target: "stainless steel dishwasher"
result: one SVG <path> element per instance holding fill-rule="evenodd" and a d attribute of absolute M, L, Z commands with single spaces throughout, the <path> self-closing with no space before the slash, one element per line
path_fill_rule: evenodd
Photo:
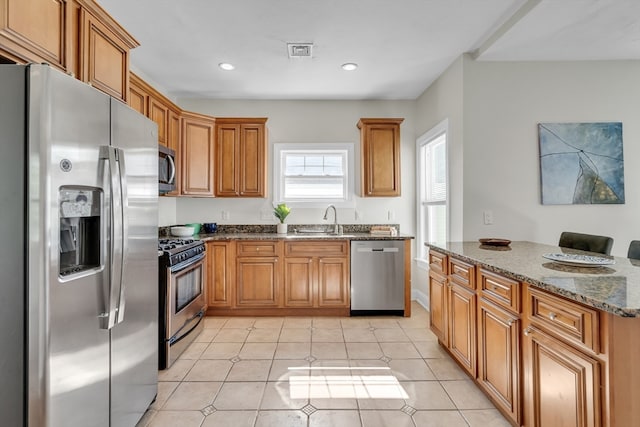
<path fill-rule="evenodd" d="M 351 241 L 351 315 L 387 314 L 404 315 L 404 240 L 370 240 L 368 241 Z"/>

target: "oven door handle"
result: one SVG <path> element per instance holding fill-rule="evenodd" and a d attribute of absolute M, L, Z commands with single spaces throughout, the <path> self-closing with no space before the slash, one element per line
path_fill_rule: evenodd
<path fill-rule="evenodd" d="M 172 266 L 170 268 L 171 273 L 174 274 L 182 271 L 188 268 L 202 260 L 206 255 L 205 253 L 201 253 L 187 260 Z"/>
<path fill-rule="evenodd" d="M 206 311 L 202 309 L 192 317 L 168 340 L 170 345 L 172 345 L 178 342 L 190 334 L 200 324 L 203 319 Z M 197 318 L 198 318 L 197 322 L 187 331 L 183 334 L 180 335 L 181 331 L 190 323 Z"/>

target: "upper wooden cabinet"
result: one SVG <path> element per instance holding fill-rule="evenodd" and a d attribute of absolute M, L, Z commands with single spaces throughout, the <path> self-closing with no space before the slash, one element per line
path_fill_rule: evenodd
<path fill-rule="evenodd" d="M 182 157 L 181 148 L 182 135 L 181 130 L 181 113 L 179 110 L 169 109 L 168 116 L 168 135 L 167 146 L 175 151 L 175 161 L 177 169 L 175 181 L 175 190 L 166 194 L 168 196 L 175 196 L 180 195 L 181 183 L 181 161 Z"/>
<path fill-rule="evenodd" d="M 0 50 L 3 56 L 6 56 L 17 62 L 46 62 L 66 72 L 69 68 L 70 50 L 72 46 L 70 30 L 70 2 L 65 0 L 0 0 Z"/>
<path fill-rule="evenodd" d="M 149 98 L 149 118 L 155 122 L 158 126 L 158 143 L 165 146 L 169 146 L 168 142 L 169 110 L 169 106 L 160 99 L 151 95 Z"/>
<path fill-rule="evenodd" d="M 214 134 L 215 120 L 211 117 L 184 111 L 182 117 L 182 132 L 181 163 L 182 171 L 181 194 L 196 196 L 214 196 L 214 185 L 213 171 L 214 159 Z"/>
<path fill-rule="evenodd" d="M 138 77 L 134 74 L 130 73 L 129 91 L 128 102 L 129 106 L 135 110 L 148 117 L 148 105 L 149 95 L 146 87 L 147 85 Z"/>
<path fill-rule="evenodd" d="M 89 1 L 77 2 L 82 5 L 80 12 L 79 45 L 78 59 L 79 67 L 79 78 L 113 97 L 118 98 L 126 102 L 128 97 L 129 73 L 129 60 L 130 50 L 136 47 L 140 44 L 102 9 Z"/>
<path fill-rule="evenodd" d="M 361 159 L 362 197 L 396 197 L 401 195 L 400 156 L 400 125 L 404 119 L 400 118 L 361 118 L 357 125 L 361 133 Z"/>
<path fill-rule="evenodd" d="M 68 73 L 117 98 L 126 101 L 128 96 L 129 66 L 129 51 L 140 44 L 93 0 L 0 0 L 0 54 L 18 63 L 45 62 Z"/>
<path fill-rule="evenodd" d="M 265 125 L 267 118 L 216 118 L 216 145 L 215 156 L 216 174 L 215 197 L 266 197 L 266 148 L 267 142 Z"/>
<path fill-rule="evenodd" d="M 177 170 L 176 177 L 176 190 L 164 195 L 166 196 L 176 196 L 180 195 L 181 183 L 181 160 L 182 156 L 181 149 L 181 140 L 182 138 L 180 121 L 182 112 L 180 108 L 148 84 L 134 73 L 130 73 L 130 78 L 128 104 L 134 109 L 154 121 L 158 127 L 158 143 L 168 147 L 175 151 L 175 158 Z"/>

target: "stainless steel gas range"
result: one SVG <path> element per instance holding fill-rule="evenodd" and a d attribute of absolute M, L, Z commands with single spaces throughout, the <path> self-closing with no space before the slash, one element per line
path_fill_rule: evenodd
<path fill-rule="evenodd" d="M 205 244 L 201 241 L 192 239 L 168 238 L 159 240 L 158 250 L 163 253 L 159 259 L 159 283 L 160 287 L 159 304 L 160 317 L 159 322 L 159 369 L 166 369 L 173 363 L 203 329 L 204 325 L 203 321 L 206 303 L 204 295 L 205 277 Z"/>

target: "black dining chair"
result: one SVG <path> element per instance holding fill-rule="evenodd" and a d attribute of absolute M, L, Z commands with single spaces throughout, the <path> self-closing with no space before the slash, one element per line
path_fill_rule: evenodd
<path fill-rule="evenodd" d="M 628 251 L 627 258 L 638 260 L 640 260 L 640 240 L 634 240 L 630 242 L 630 243 Z"/>
<path fill-rule="evenodd" d="M 605 236 L 594 235 L 571 232 L 565 232 L 567 231 L 561 233 L 558 246 L 566 248 L 569 248 L 610 255 L 613 244 L 613 238 Z"/>

